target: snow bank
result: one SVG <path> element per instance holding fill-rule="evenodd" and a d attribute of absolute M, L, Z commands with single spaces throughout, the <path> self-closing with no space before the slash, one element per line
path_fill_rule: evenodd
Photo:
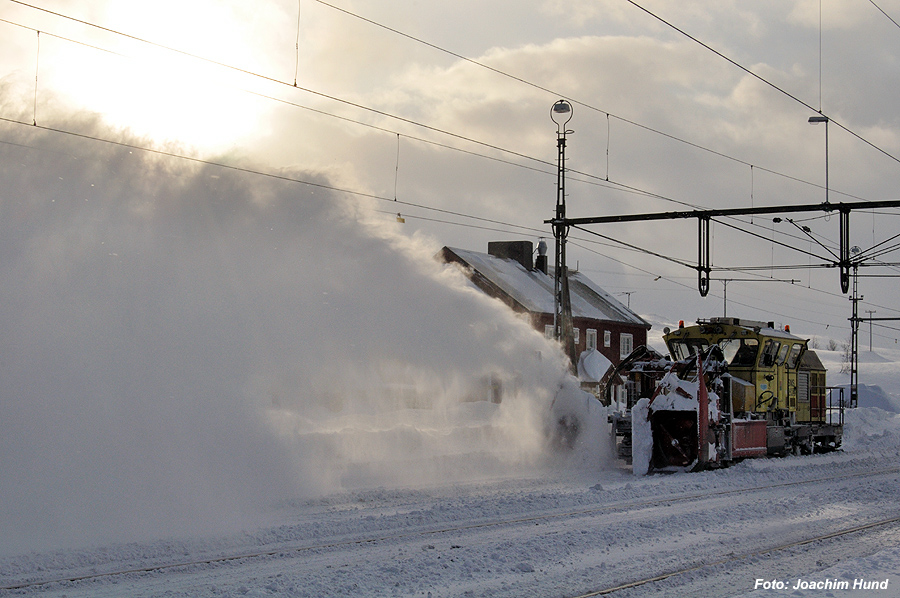
<path fill-rule="evenodd" d="M 648 474 L 652 453 L 653 443 L 651 425 L 649 418 L 649 407 L 650 399 L 642 397 L 634 406 L 631 411 L 632 433 L 632 453 L 633 473 L 636 477 Z"/>
<path fill-rule="evenodd" d="M 900 399 L 888 395 L 880 386 L 872 384 L 858 384 L 857 388 L 858 394 L 858 406 L 875 408 L 894 413 L 900 413 Z M 849 385 L 845 389 L 845 397 L 849 397 Z"/>
<path fill-rule="evenodd" d="M 851 452 L 869 451 L 875 449 L 890 450 L 900 452 L 900 414 L 883 410 L 875 407 L 861 407 L 854 409 L 846 409 L 845 416 L 843 445 L 844 451 Z"/>

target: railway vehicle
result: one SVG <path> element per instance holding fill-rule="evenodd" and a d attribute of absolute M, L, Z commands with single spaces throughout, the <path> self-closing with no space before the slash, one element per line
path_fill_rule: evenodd
<path fill-rule="evenodd" d="M 663 337 L 670 356 L 664 356 L 644 346 L 637 349 L 620 364 L 606 390 L 611 413 L 610 418 L 619 456 L 632 461 L 635 473 L 671 470 L 693 470 L 726 465 L 745 458 L 830 451 L 841 447 L 843 428 L 843 389 L 826 387 L 826 369 L 805 340 L 769 323 L 732 318 L 710 318 L 686 327 L 682 321 L 676 330 L 666 329 Z"/>

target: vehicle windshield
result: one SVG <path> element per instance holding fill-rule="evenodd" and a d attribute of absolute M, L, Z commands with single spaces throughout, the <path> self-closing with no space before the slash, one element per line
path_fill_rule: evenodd
<path fill-rule="evenodd" d="M 744 367 L 751 367 L 755 364 L 758 352 L 759 344 L 756 339 L 738 339 L 730 338 L 728 339 L 721 339 L 718 344 L 722 350 L 726 360 L 731 366 Z"/>
<path fill-rule="evenodd" d="M 722 338 L 716 343 L 722 351 L 726 362 L 733 367 L 755 367 L 760 354 L 760 341 L 755 338 Z M 770 339 L 766 339 L 762 352 L 761 367 L 769 367 L 786 363 L 789 368 L 796 368 L 804 346 L 800 343 L 784 343 Z M 685 338 L 672 340 L 669 344 L 673 359 L 679 361 L 687 359 L 710 348 L 710 341 L 705 338 Z"/>
<path fill-rule="evenodd" d="M 673 359 L 680 361 L 707 350 L 710 347 L 708 339 L 698 338 L 689 338 L 681 340 L 675 340 L 670 343 L 670 349 Z"/>

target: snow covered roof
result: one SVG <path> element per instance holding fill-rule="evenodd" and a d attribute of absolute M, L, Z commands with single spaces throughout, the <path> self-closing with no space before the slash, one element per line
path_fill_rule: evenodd
<path fill-rule="evenodd" d="M 446 247 L 444 251 L 449 251 L 463 263 L 485 278 L 530 312 L 552 314 L 554 310 L 554 279 L 552 275 L 545 274 L 539 270 L 529 270 L 516 260 L 499 258 L 486 253 Z M 585 276 L 578 272 L 570 272 L 569 283 L 573 317 L 589 318 L 604 321 L 624 323 L 650 328 L 648 323 Z"/>
<path fill-rule="evenodd" d="M 591 349 L 581 353 L 577 366 L 577 373 L 580 381 L 585 382 L 600 383 L 613 367 L 612 362 L 601 353 L 595 349 Z"/>

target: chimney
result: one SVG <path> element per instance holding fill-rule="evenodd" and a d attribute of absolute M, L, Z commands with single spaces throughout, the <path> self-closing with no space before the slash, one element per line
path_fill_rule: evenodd
<path fill-rule="evenodd" d="M 535 269 L 545 274 L 548 274 L 547 242 L 542 238 L 541 238 L 538 244 L 538 255 L 535 264 Z"/>
<path fill-rule="evenodd" d="M 488 253 L 493 256 L 504 259 L 512 259 L 518 261 L 526 270 L 530 271 L 534 269 L 533 258 L 533 244 L 529 241 L 501 241 L 497 242 L 488 242 Z"/>

